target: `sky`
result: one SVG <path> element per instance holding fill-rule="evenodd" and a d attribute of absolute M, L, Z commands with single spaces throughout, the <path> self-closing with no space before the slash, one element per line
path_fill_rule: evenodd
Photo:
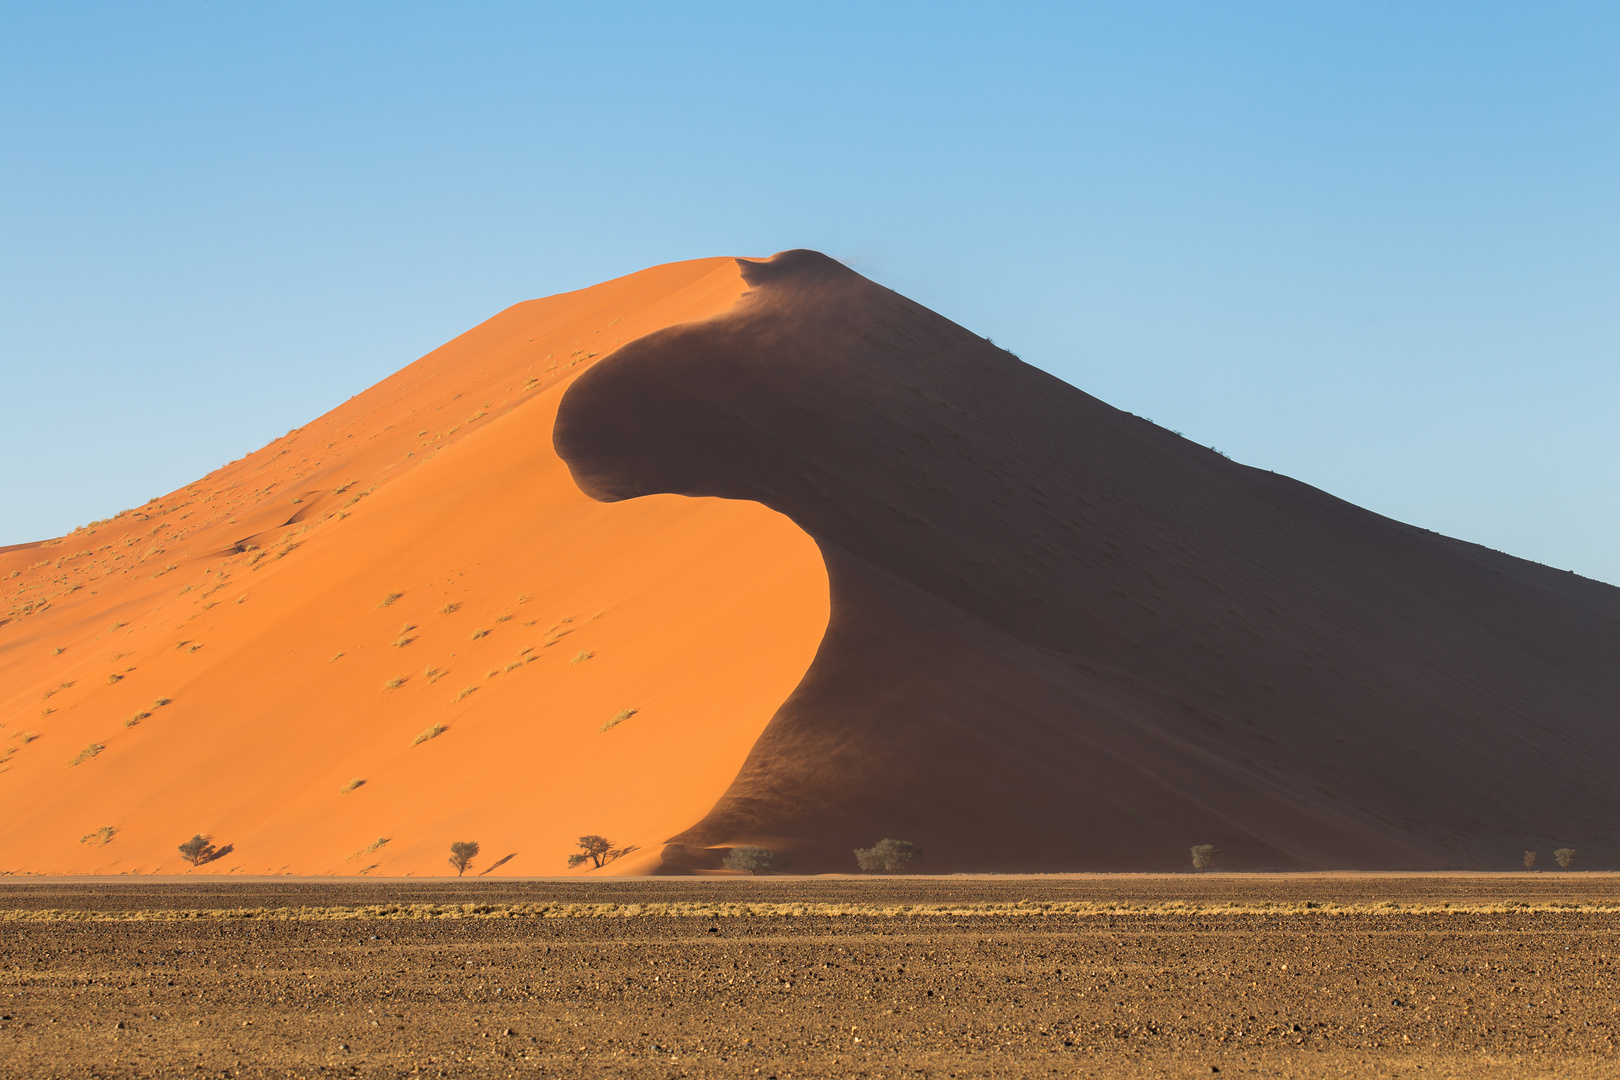
<path fill-rule="evenodd" d="M 0 545 L 43 539 L 172 490 L 306 422 L 515 301 L 578 288 L 669 260 L 815 247 L 1093 394 L 1251 465 L 1291 475 L 1384 515 L 1620 585 L 1620 7 L 1610 3 L 945 3 L 184 3 L 0 3 Z"/>

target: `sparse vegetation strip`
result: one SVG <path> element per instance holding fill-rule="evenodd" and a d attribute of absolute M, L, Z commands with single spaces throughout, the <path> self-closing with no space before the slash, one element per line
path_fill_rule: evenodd
<path fill-rule="evenodd" d="M 1217 916 L 1311 916 L 1537 914 L 1620 914 L 1620 902 L 1609 904 L 1511 902 L 1494 904 L 1350 904 L 1277 902 L 1208 904 L 1177 902 L 1145 904 L 1076 901 L 1026 902 L 1012 903 L 950 904 L 782 903 L 756 902 L 728 903 L 629 903 L 395 904 L 212 909 L 80 910 L 0 910 L 0 922 L 120 922 L 214 920 L 328 921 L 343 920 L 532 919 L 679 917 L 718 919 L 732 917 L 911 917 L 992 918 L 996 917 Z"/>

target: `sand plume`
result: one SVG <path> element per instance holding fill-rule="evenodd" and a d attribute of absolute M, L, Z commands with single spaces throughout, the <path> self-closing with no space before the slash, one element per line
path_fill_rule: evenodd
<path fill-rule="evenodd" d="M 1249 468 L 1103 403 L 823 256 L 798 250 L 767 259 L 681 262 L 508 309 L 310 424 L 164 498 L 57 539 L 0 552 L 0 871 L 61 873 L 179 872 L 178 844 L 196 834 L 228 852 L 189 873 L 446 874 L 451 842 L 479 842 L 469 874 L 556 875 L 583 833 L 635 850 L 593 874 L 675 873 L 714 868 L 733 844 L 770 846 L 799 871 L 853 870 L 851 850 L 893 836 L 921 846 L 923 872 L 1184 869 L 1190 844 L 1215 844 L 1222 868 L 1513 866 L 1527 848 L 1575 847 L 1588 868 L 1616 862 L 1611 813 L 1620 793 L 1620 590 L 1386 519 L 1287 478 Z"/>

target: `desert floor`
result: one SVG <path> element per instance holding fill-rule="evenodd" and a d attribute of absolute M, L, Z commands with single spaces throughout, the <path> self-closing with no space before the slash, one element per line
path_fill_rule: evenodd
<path fill-rule="evenodd" d="M 0 887 L 0 1074 L 7 1076 L 379 1076 L 1102 1077 L 1248 1075 L 1315 1077 L 1620 1076 L 1620 874 L 1552 872 L 1530 875 L 1202 875 L 558 881 L 6 880 Z"/>

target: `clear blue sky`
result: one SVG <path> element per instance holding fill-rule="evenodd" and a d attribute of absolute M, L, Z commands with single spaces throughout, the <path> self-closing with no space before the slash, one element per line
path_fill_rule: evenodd
<path fill-rule="evenodd" d="M 1620 584 L 1620 7 L 1612 3 L 1268 3 L 840 4 L 0 3 L 0 545 L 46 537 L 172 489 L 310 419 L 506 305 L 680 258 L 817 247 L 1095 394 L 1254 465 L 1287 473 L 1387 515 Z"/>

